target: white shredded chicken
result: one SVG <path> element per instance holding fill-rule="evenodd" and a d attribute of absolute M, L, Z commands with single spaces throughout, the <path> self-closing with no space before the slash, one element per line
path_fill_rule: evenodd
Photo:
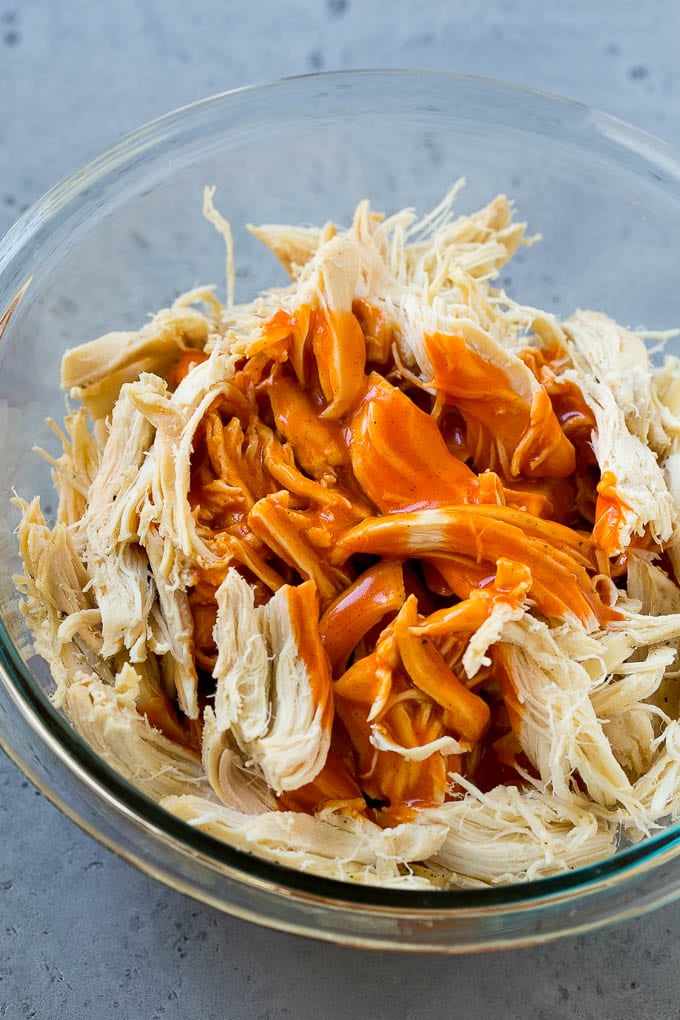
<path fill-rule="evenodd" d="M 680 589 L 672 573 L 680 571 L 680 362 L 670 357 L 653 369 L 644 340 L 599 312 L 579 310 L 564 321 L 506 296 L 493 282 L 520 245 L 532 244 L 503 194 L 472 215 L 453 215 L 462 181 L 421 221 L 411 209 L 384 218 L 362 200 L 348 230 L 269 224 L 248 229 L 280 259 L 292 282 L 236 305 L 232 230 L 205 189 L 204 214 L 226 241 L 227 305 L 209 287 L 187 292 L 136 332 L 112 332 L 65 352 L 60 383 L 80 405 L 53 429 L 63 445 L 58 458 L 46 453 L 59 499 L 56 524 L 46 523 L 38 501 L 17 500 L 23 575 L 16 580 L 36 651 L 52 667 L 56 703 L 105 762 L 183 821 L 237 848 L 313 874 L 404 889 L 471 887 L 536 879 L 597 861 L 680 816 Z M 500 396 L 449 391 L 432 337 L 454 340 L 476 372 L 502 381 Z M 506 728 L 492 750 L 515 779 L 478 786 L 471 771 L 492 725 Z M 421 557 L 424 582 L 447 606 L 426 612 L 404 586 L 409 562 Z M 422 768 L 439 777 L 439 800 L 390 798 Z M 421 405 L 441 431 L 423 453 L 406 419 Z M 389 482 L 368 491 L 403 427 L 407 452 Z M 558 423 L 559 399 L 572 385 L 583 400 L 581 435 L 569 431 L 573 408 Z M 569 528 L 550 519 L 563 496 L 559 484 L 576 472 Z M 358 429 L 356 416 L 379 410 L 387 379 L 392 387 L 384 424 Z M 362 631 L 351 599 L 369 591 L 379 609 Z M 516 430 L 505 444 L 492 430 L 502 419 Z M 434 499 L 417 472 L 445 487 Z M 533 449 L 548 425 L 553 430 L 542 454 Z M 451 406 L 464 420 L 445 430 Z M 560 469 L 543 470 L 559 446 Z M 461 473 L 460 497 L 450 496 L 455 472 Z M 523 571 L 505 588 L 504 571 Z M 417 476 L 403 495 L 409 469 Z"/>

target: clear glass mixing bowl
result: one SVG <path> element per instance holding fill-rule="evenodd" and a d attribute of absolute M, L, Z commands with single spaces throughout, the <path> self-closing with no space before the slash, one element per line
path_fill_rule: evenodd
<path fill-rule="evenodd" d="M 562 313 L 579 306 L 604 309 L 626 324 L 662 328 L 680 324 L 680 153 L 615 119 L 574 103 L 478 79 L 417 72 L 361 72 L 305 77 L 227 93 L 175 112 L 130 135 L 46 195 L 0 241 L 0 467 L 4 484 L 0 515 L 0 739 L 5 750 L 37 786 L 72 819 L 117 853 L 174 887 L 228 912 L 274 927 L 358 946 L 456 952 L 531 943 L 626 918 L 672 900 L 680 889 L 680 826 L 667 830 L 592 867 L 527 884 L 460 892 L 389 891 L 322 880 L 246 855 L 190 828 L 137 792 L 95 756 L 48 701 L 49 674 L 33 653 L 10 578 L 18 563 L 11 494 L 41 494 L 47 512 L 54 506 L 48 470 L 31 446 L 55 446 L 43 419 L 63 415 L 64 399 L 57 386 L 62 349 L 109 330 L 136 327 L 152 312 L 192 285 L 222 280 L 223 247 L 200 214 L 202 186 L 215 183 L 217 203 L 233 225 L 237 258 L 237 300 L 250 299 L 259 288 L 284 280 L 279 264 L 245 230 L 246 222 L 344 223 L 364 195 L 387 213 L 410 204 L 426 212 L 461 174 L 469 179 L 458 208 L 469 211 L 502 190 L 515 199 L 520 216 L 545 237 L 541 244 L 515 257 L 503 281 L 520 300 Z"/>

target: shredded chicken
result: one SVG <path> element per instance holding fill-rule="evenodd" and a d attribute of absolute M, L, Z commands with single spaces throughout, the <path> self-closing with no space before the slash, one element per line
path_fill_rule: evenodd
<path fill-rule="evenodd" d="M 421 221 L 408 209 L 386 218 L 361 201 L 347 230 L 271 224 L 248 228 L 281 261 L 292 282 L 236 305 L 233 233 L 206 189 L 203 213 L 226 241 L 227 304 L 208 287 L 186 293 L 135 332 L 113 332 L 65 352 L 61 384 L 80 405 L 53 429 L 63 448 L 57 457 L 45 452 L 60 503 L 51 527 L 34 501 L 17 500 L 23 575 L 15 579 L 36 650 L 53 670 L 55 702 L 102 759 L 180 819 L 240 849 L 313 874 L 404 889 L 473 887 L 534 879 L 596 862 L 680 816 L 680 365 L 673 357 L 653 368 L 642 334 L 631 333 L 600 312 L 579 310 L 564 321 L 514 300 L 494 285 L 498 274 L 520 245 L 534 243 L 502 194 L 471 215 L 453 215 L 462 181 Z"/>

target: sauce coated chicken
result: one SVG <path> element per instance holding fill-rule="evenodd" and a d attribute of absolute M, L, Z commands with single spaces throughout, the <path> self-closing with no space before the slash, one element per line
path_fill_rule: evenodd
<path fill-rule="evenodd" d="M 107 761 L 183 820 L 244 849 L 314 872 L 360 882 L 419 888 L 513 881 L 575 867 L 612 853 L 619 838 L 639 839 L 661 818 L 680 810 L 680 727 L 674 667 L 680 635 L 679 528 L 680 414 L 675 360 L 655 369 L 641 340 L 601 314 L 581 311 L 563 321 L 513 301 L 492 286 L 499 269 L 527 239 L 504 195 L 469 217 L 451 214 L 455 190 L 420 224 L 409 210 L 385 220 L 362 201 L 348 230 L 262 226 L 253 231 L 279 257 L 293 281 L 245 305 L 220 304 L 209 289 L 189 292 L 136 333 L 107 335 L 66 353 L 61 384 L 83 403 L 59 431 L 64 451 L 53 463 L 60 518 L 50 529 L 37 502 L 23 503 L 19 537 L 26 573 L 18 580 L 37 650 L 53 667 L 57 702 Z M 231 244 L 231 233 L 206 194 L 206 213 Z"/>

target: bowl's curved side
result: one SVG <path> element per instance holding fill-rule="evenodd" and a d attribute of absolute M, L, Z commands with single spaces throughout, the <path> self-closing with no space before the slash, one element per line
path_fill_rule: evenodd
<path fill-rule="evenodd" d="M 581 933 L 631 918 L 669 903 L 680 895 L 680 836 L 670 834 L 658 840 L 654 850 L 628 860 L 623 884 L 618 870 L 611 875 L 604 866 L 585 887 L 574 890 L 549 880 L 529 883 L 511 898 L 434 893 L 425 897 L 403 892 L 387 899 L 393 903 L 381 907 L 368 897 L 351 898 L 347 893 L 360 892 L 328 880 L 308 881 L 306 890 L 291 888 L 296 877 L 286 869 L 226 848 L 190 830 L 183 839 L 174 838 L 167 830 L 189 827 L 168 815 L 166 826 L 156 824 L 163 811 L 150 803 L 155 818 L 111 792 L 122 781 L 112 774 L 108 782 L 68 754 L 42 719 L 18 695 L 4 664 L 0 668 L 0 746 L 33 784 L 75 824 L 122 858 L 176 890 L 240 918 L 280 930 L 357 947 L 403 951 L 462 953 L 532 945 L 562 936 Z M 144 803 L 143 794 L 127 799 Z M 451 909 L 452 896 L 460 905 Z M 228 861 L 237 858 L 237 868 Z M 448 906 L 437 906 L 444 898 Z"/>

